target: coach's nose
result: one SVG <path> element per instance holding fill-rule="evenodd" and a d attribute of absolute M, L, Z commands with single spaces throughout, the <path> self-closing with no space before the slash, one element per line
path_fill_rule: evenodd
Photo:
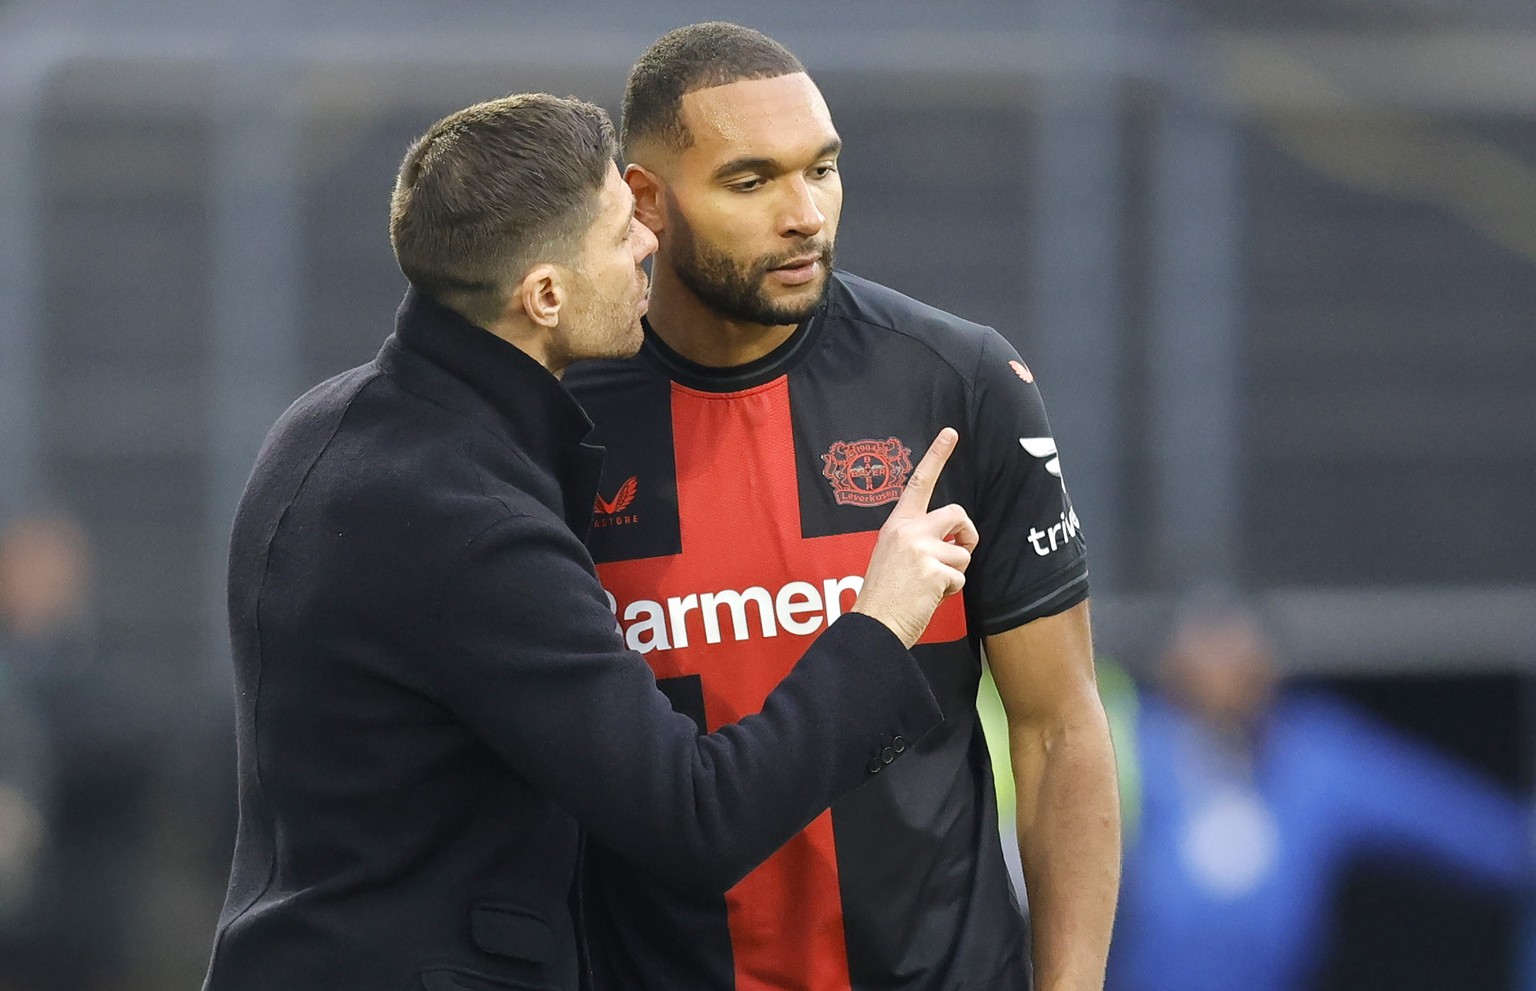
<path fill-rule="evenodd" d="M 647 259 L 657 250 L 658 240 L 655 234 L 639 220 L 633 221 L 635 229 L 631 239 L 637 265 Z"/>

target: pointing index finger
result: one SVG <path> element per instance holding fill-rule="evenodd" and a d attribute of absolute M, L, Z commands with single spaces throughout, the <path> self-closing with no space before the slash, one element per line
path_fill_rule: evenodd
<path fill-rule="evenodd" d="M 953 428 L 945 427 L 939 433 L 914 470 L 897 503 L 892 512 L 892 516 L 911 517 L 921 516 L 928 512 L 930 502 L 940 474 L 957 444 L 958 434 Z"/>

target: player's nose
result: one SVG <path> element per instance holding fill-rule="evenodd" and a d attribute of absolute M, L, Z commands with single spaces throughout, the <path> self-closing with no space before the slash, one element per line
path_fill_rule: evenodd
<path fill-rule="evenodd" d="M 780 233 L 787 236 L 797 234 L 808 237 L 818 234 L 824 225 L 825 218 L 816 202 L 808 185 L 803 178 L 797 178 L 787 184 L 787 191 L 780 223 Z"/>

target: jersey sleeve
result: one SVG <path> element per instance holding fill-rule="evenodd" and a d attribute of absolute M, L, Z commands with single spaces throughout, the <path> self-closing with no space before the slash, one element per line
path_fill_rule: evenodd
<path fill-rule="evenodd" d="M 973 380 L 968 434 L 975 474 L 972 504 L 967 507 L 979 531 L 980 543 L 967 575 L 966 596 L 971 625 L 985 635 L 993 635 L 1069 608 L 1087 597 L 1086 547 L 1082 526 L 1067 494 L 1061 458 L 1033 374 L 1012 346 L 998 334 L 989 330 Z"/>

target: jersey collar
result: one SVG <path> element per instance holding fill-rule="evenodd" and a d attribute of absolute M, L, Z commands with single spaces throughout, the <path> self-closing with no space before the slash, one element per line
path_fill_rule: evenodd
<path fill-rule="evenodd" d="M 814 312 L 782 343 L 771 352 L 747 364 L 727 367 L 709 367 L 689 360 L 667 345 L 653 329 L 648 318 L 642 319 L 646 338 L 640 354 L 664 375 L 681 385 L 704 392 L 733 393 L 751 389 L 771 381 L 787 373 L 810 354 L 821 334 L 828 303 L 825 296 Z"/>

